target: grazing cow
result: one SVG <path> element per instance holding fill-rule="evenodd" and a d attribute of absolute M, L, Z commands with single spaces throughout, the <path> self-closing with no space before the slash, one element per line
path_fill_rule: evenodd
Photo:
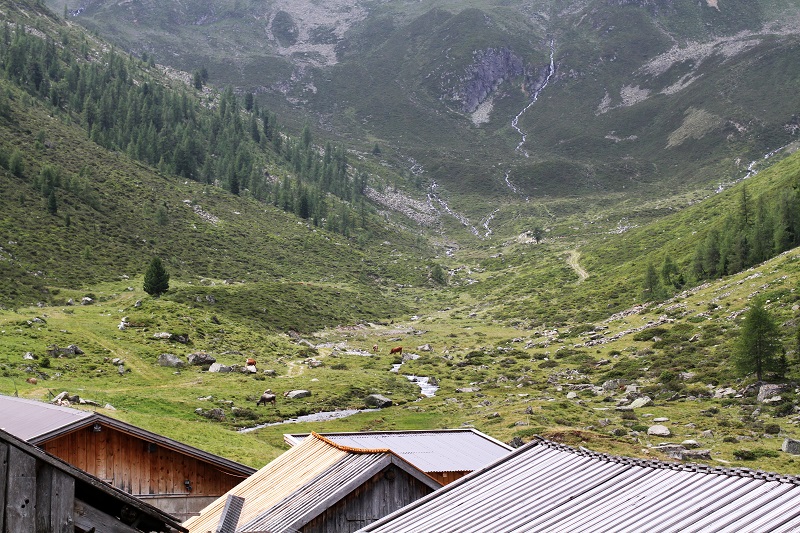
<path fill-rule="evenodd" d="M 262 404 L 262 402 L 265 407 L 269 402 L 276 406 L 276 394 L 272 393 L 271 389 L 267 389 L 264 393 L 256 403 L 257 407 Z"/>
<path fill-rule="evenodd" d="M 35 385 L 39 382 L 38 381 L 36 378 L 31 377 L 26 380 L 27 383 Z"/>
<path fill-rule="evenodd" d="M 401 347 L 403 346 L 399 346 L 397 347 L 391 348 L 389 353 L 390 355 L 394 354 L 398 354 L 402 355 L 403 348 Z"/>
<path fill-rule="evenodd" d="M 253 358 L 248 358 L 246 361 L 246 366 L 255 366 L 257 363 L 255 359 Z"/>
<path fill-rule="evenodd" d="M 374 344 L 372 348 L 373 353 L 378 353 L 378 344 Z"/>

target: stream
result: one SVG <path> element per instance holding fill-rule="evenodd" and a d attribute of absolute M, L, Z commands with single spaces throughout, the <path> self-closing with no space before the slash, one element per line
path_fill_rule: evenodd
<path fill-rule="evenodd" d="M 347 417 L 358 413 L 373 412 L 381 411 L 378 409 L 343 409 L 341 410 L 314 413 L 300 416 L 278 422 L 265 423 L 250 427 L 238 429 L 237 432 L 242 433 L 247 433 L 267 427 L 286 424 L 313 422 L 323 422 Z M 430 378 L 426 377 L 403 374 L 408 380 L 415 383 L 419 386 L 421 395 L 427 397 L 433 397 L 439 388 L 438 385 L 430 384 Z M 403 363 L 393 364 L 390 372 L 398 373 Z"/>
<path fill-rule="evenodd" d="M 475 236 L 479 236 L 479 231 L 470 222 L 468 218 L 452 210 L 447 203 L 447 202 L 442 199 L 436 191 L 438 184 L 432 180 L 428 194 L 428 204 L 433 208 L 436 201 L 447 213 L 455 218 L 463 225 L 469 229 Z"/>

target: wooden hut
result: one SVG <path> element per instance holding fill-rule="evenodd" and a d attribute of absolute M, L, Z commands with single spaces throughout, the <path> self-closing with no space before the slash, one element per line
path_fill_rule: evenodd
<path fill-rule="evenodd" d="M 34 446 L 0 429 L 0 533 L 86 533 L 90 532 L 121 533 L 153 532 L 174 533 L 187 531 L 177 519 L 150 505 L 70 465 Z"/>
<path fill-rule="evenodd" d="M 101 414 L 37 401 L 0 395 L 0 427 L 78 468 L 183 520 L 193 515 L 253 473 L 255 469 L 198 449 Z"/>

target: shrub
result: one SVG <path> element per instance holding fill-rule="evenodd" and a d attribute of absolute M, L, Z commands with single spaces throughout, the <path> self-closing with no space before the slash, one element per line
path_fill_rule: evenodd
<path fill-rule="evenodd" d="M 781 432 L 781 428 L 780 425 L 776 424 L 767 424 L 764 428 L 764 432 L 768 434 L 775 435 L 779 434 Z"/>

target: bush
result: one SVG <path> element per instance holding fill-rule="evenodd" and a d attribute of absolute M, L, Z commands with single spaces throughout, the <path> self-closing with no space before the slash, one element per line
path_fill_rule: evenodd
<path fill-rule="evenodd" d="M 781 432 L 781 428 L 780 425 L 776 424 L 767 424 L 764 428 L 764 432 L 768 434 L 775 435 L 779 434 Z"/>

